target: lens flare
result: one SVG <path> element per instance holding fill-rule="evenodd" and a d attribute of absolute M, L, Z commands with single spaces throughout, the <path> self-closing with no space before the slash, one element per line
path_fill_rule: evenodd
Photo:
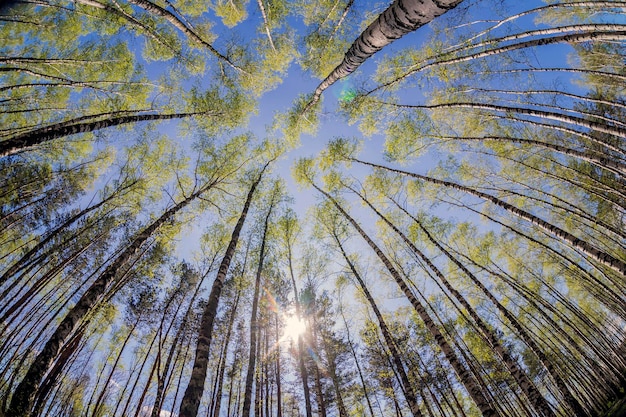
<path fill-rule="evenodd" d="M 296 339 L 305 332 L 306 328 L 305 323 L 301 320 L 295 315 L 287 317 L 285 321 L 284 333 L 284 337 L 294 339 Z"/>

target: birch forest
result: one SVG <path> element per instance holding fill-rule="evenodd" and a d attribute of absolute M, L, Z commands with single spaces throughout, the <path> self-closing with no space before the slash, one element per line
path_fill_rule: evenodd
<path fill-rule="evenodd" d="M 0 2 L 0 417 L 626 417 L 626 1 L 547 0 L 30 0 Z"/>

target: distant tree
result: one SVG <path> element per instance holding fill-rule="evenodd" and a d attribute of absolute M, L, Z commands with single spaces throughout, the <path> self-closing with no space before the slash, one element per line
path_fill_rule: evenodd
<path fill-rule="evenodd" d="M 405 281 L 386 256 L 375 243 L 359 225 L 345 210 L 335 198 L 315 184 L 314 181 L 311 160 L 302 159 L 298 161 L 297 177 L 300 181 L 308 183 L 333 204 L 337 209 L 355 229 L 372 249 L 394 279 L 403 293 L 419 315 L 433 336 L 452 367 L 479 409 L 484 416 L 494 416 L 498 415 L 486 398 L 482 388 L 454 351 L 438 327 L 425 308 L 410 290 Z"/>
<path fill-rule="evenodd" d="M 213 325 L 223 285 L 243 227 L 256 189 L 261 181 L 263 174 L 269 163 L 261 169 L 249 188 L 241 214 L 233 230 L 231 238 L 221 263 L 215 280 L 212 286 L 208 302 L 203 311 L 196 350 L 192 374 L 181 403 L 179 412 L 182 417 L 195 417 L 203 391 L 207 368 L 208 354 L 212 337 Z"/>
<path fill-rule="evenodd" d="M 387 348 L 391 354 L 391 358 L 395 371 L 398 374 L 402 389 L 410 410 L 414 417 L 422 416 L 416 394 L 414 391 L 412 382 L 409 379 L 402 359 L 402 355 L 398 348 L 378 306 L 364 282 L 354 263 L 350 258 L 344 247 L 344 243 L 345 225 L 341 224 L 337 217 L 339 213 L 330 213 L 320 216 L 329 229 L 328 232 L 335 244 L 339 249 L 343 258 L 345 263 L 348 265 L 351 276 L 356 280 L 358 287 L 363 293 L 370 307 L 374 313 Z M 331 211 L 335 207 L 325 207 L 326 211 Z"/>
<path fill-rule="evenodd" d="M 301 227 L 297 217 L 293 210 L 287 210 L 283 216 L 278 221 L 278 225 L 280 236 L 280 243 L 285 252 L 284 256 L 286 260 L 293 291 L 296 316 L 298 320 L 304 320 L 304 317 L 294 271 L 294 246 L 299 234 L 301 233 Z M 307 417 L 311 417 L 312 415 L 308 378 L 308 371 L 305 365 L 304 354 L 305 350 L 304 346 L 303 335 L 298 335 L 297 346 L 297 354 L 298 367 L 303 389 L 305 404 L 305 412 Z"/>
<path fill-rule="evenodd" d="M 267 254 L 268 237 L 268 231 L 272 214 L 277 204 L 280 197 L 280 191 L 276 183 L 268 196 L 266 215 L 262 223 L 262 228 L 259 252 L 259 257 L 255 276 L 254 293 L 252 301 L 252 306 L 250 322 L 250 350 L 248 358 L 247 373 L 245 383 L 244 399 L 242 412 L 244 417 L 248 417 L 251 411 L 252 393 L 252 389 L 256 368 L 256 362 L 257 358 L 256 351 L 257 346 L 260 342 L 259 334 L 260 330 L 258 315 L 259 296 L 262 284 L 261 279 L 263 273 L 263 269 Z M 255 396 L 255 400 L 258 400 L 258 396 Z"/>

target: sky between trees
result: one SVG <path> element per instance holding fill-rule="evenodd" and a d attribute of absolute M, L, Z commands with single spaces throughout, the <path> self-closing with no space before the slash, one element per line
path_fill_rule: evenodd
<path fill-rule="evenodd" d="M 21 0 L 0 9 L 0 416 L 269 417 L 618 416 L 626 388 L 625 89 L 626 1 L 424 1 L 384 2 L 341 0 L 319 1 Z"/>

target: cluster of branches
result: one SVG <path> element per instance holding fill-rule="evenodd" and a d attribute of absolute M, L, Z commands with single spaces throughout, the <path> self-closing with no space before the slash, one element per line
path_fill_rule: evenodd
<path fill-rule="evenodd" d="M 300 2 L 289 11 L 286 2 L 258 0 L 254 6 L 263 19 L 250 46 L 231 40 L 214 42 L 202 12 L 185 3 L 183 11 L 170 2 L 83 0 L 69 3 L 52 1 L 20 2 L 3 19 L 0 162 L 0 415 L 11 417 L 34 415 L 215 416 L 349 415 L 354 412 L 372 416 L 594 416 L 608 411 L 626 388 L 626 294 L 625 219 L 624 28 L 617 19 L 624 2 L 560 2 L 504 15 L 501 20 L 468 22 L 461 1 L 395 1 L 361 32 L 347 30 L 356 23 L 351 2 Z M 298 52 L 286 21 L 291 12 L 306 24 L 304 68 L 326 79 L 286 117 L 285 135 L 319 117 L 321 93 L 389 43 L 434 20 L 433 36 L 418 48 L 381 61 L 377 73 L 341 101 L 341 114 L 367 132 L 386 137 L 379 158 L 361 152 L 359 139 L 334 138 L 319 156 L 296 161 L 293 176 L 321 198 L 304 222 L 291 211 L 284 183 L 271 177 L 274 161 L 285 152 L 281 139 L 261 141 L 233 129 L 244 126 L 262 91 L 275 86 Z M 148 78 L 128 40 L 143 39 L 143 59 L 169 62 L 166 83 Z M 218 1 L 210 6 L 227 27 L 245 21 L 247 3 Z M 186 236 L 200 243 L 199 261 L 192 265 L 177 258 L 177 240 L 189 245 Z M 542 66 L 545 51 L 557 44 L 568 48 L 568 63 L 558 67 Z M 524 31 L 517 28 L 531 16 L 545 27 Z M 166 125 L 177 131 L 176 141 L 157 134 Z M 197 74 L 208 80 L 200 87 L 188 87 Z M 292 316 L 303 333 L 290 333 Z M 561 75 L 579 78 L 564 86 Z"/>

